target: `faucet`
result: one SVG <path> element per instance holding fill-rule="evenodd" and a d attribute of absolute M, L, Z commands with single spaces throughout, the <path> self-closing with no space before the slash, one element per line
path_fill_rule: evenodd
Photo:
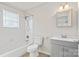
<path fill-rule="evenodd" d="M 63 34 L 61 34 L 62 39 L 63 38 L 67 38 L 67 35 Z"/>

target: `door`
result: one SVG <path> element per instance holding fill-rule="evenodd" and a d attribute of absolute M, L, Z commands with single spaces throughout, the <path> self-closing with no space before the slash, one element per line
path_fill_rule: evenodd
<path fill-rule="evenodd" d="M 64 47 L 64 57 L 77 57 L 78 55 L 78 49 L 73 48 L 69 47 Z"/>

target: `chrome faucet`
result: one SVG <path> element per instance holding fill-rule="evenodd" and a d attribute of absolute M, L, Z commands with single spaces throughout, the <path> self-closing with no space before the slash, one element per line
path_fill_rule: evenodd
<path fill-rule="evenodd" d="M 63 34 L 61 34 L 62 39 L 63 38 L 67 38 L 67 35 Z"/>

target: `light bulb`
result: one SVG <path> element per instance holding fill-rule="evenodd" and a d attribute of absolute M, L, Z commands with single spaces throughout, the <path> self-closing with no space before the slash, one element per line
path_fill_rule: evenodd
<path fill-rule="evenodd" d="M 67 3 L 64 7 L 65 10 L 68 10 L 69 9 L 69 5 Z"/>
<path fill-rule="evenodd" d="M 63 6 L 60 6 L 59 10 L 63 10 Z"/>
<path fill-rule="evenodd" d="M 59 9 L 59 11 L 63 11 L 63 6 L 60 6 Z"/>

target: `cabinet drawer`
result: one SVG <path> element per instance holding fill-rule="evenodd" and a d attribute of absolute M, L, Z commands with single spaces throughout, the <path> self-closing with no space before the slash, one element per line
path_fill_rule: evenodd
<path fill-rule="evenodd" d="M 52 38 L 51 43 L 52 44 L 54 44 L 61 45 L 69 47 L 78 48 L 78 44 L 75 42 L 70 42 L 66 41 L 54 40 Z"/>

